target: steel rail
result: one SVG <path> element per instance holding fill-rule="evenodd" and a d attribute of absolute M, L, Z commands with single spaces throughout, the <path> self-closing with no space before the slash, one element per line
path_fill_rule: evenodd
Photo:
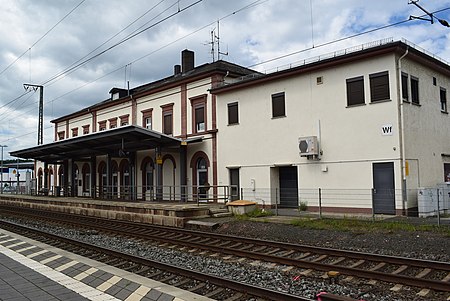
<path fill-rule="evenodd" d="M 211 283 L 217 286 L 229 288 L 233 290 L 267 299 L 274 300 L 299 301 L 313 301 L 312 299 L 304 297 L 289 294 L 239 282 L 222 277 L 206 274 L 164 263 L 129 254 L 83 242 L 67 238 L 43 231 L 41 231 L 15 223 L 3 221 L 0 220 L 0 225 L 7 227 L 12 227 L 20 229 L 23 231 L 35 233 L 46 237 L 53 240 L 59 241 L 82 248 L 93 250 L 100 253 L 116 257 L 145 266 L 150 266 L 162 270 L 171 272 L 171 273 L 198 280 Z"/>
<path fill-rule="evenodd" d="M 336 271 L 342 274 L 357 276 L 363 278 L 372 279 L 418 287 L 423 287 L 439 291 L 450 292 L 450 283 L 442 281 L 427 279 L 360 269 L 317 262 L 312 262 L 307 260 L 295 259 L 266 254 L 263 252 L 250 251 L 211 245 L 205 245 L 206 242 L 198 242 L 185 240 L 162 234 L 170 232 L 186 235 L 205 237 L 242 243 L 244 238 L 246 244 L 252 244 L 302 252 L 308 252 L 370 261 L 383 262 L 392 264 L 405 265 L 412 267 L 429 268 L 444 271 L 450 271 L 450 264 L 443 262 L 429 261 L 406 258 L 332 249 L 328 249 L 287 243 L 283 243 L 257 239 L 239 237 L 175 228 L 170 228 L 145 224 L 139 224 L 128 222 L 95 218 L 96 222 L 93 226 L 104 231 L 112 231 L 111 226 L 114 226 L 114 231 L 119 232 L 125 235 L 133 235 L 131 228 L 137 228 L 141 230 L 137 236 L 143 238 L 161 241 L 168 243 L 206 250 L 259 260 L 269 261 L 301 268 L 312 269 L 323 271 Z M 155 229 L 160 232 L 152 234 Z M 108 225 L 100 226 L 101 222 Z M 146 229 L 151 231 L 142 231 L 142 228 Z M 123 226 L 126 225 L 130 228 L 127 229 Z M 92 220 L 90 216 L 85 218 Z M 71 214 L 70 218 L 75 218 Z"/>

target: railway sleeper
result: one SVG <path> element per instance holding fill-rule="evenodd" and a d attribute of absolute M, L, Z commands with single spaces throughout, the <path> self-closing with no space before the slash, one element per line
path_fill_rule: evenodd
<path fill-rule="evenodd" d="M 212 298 L 217 295 L 222 293 L 224 290 L 225 289 L 221 287 L 217 287 L 217 288 L 210 292 L 205 295 L 205 297 Z"/>
<path fill-rule="evenodd" d="M 200 283 L 197 285 L 191 288 L 187 289 L 188 291 L 192 292 L 196 292 L 202 289 L 206 286 L 206 283 L 202 282 L 203 283 Z"/>

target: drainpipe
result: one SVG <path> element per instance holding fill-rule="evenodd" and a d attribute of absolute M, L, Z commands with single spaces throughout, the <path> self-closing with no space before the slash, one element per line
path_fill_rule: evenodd
<path fill-rule="evenodd" d="M 404 143 L 405 145 L 404 124 L 404 104 L 402 98 L 402 89 L 401 66 L 401 60 L 406 57 L 409 52 L 408 45 L 405 53 L 398 59 L 397 64 L 397 82 L 398 80 L 397 87 L 398 107 L 399 121 L 399 140 L 401 165 L 402 187 L 402 215 L 406 215 L 407 199 L 407 194 L 406 171 L 406 161 L 405 148 Z"/>

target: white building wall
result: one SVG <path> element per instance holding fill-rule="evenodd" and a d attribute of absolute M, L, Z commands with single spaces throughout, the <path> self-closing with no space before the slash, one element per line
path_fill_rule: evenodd
<path fill-rule="evenodd" d="M 153 94 L 137 99 L 137 125 L 142 126 L 143 122 L 143 116 L 142 111 L 150 109 L 153 109 L 152 114 L 152 129 L 159 132 L 162 132 L 163 119 L 162 118 L 162 110 L 161 106 L 167 105 L 173 103 L 173 131 L 174 131 L 173 135 L 176 136 L 181 134 L 181 89 L 178 87 Z"/>
<path fill-rule="evenodd" d="M 120 125 L 120 120 L 119 116 L 121 116 L 129 114 L 129 123 L 131 123 L 132 117 L 132 106 L 131 101 L 127 101 L 104 109 L 99 110 L 96 112 L 97 116 L 97 122 L 96 127 L 98 132 L 99 130 L 98 122 L 107 121 L 106 125 L 106 129 L 110 129 L 110 124 L 108 120 L 113 118 L 117 118 L 117 127 L 121 126 Z"/>
<path fill-rule="evenodd" d="M 206 106 L 206 110 L 207 114 L 206 123 L 207 128 L 204 130 L 208 130 L 212 129 L 212 113 L 211 94 L 207 91 L 211 86 L 211 78 L 205 78 L 205 79 L 197 81 L 187 84 L 186 88 L 187 90 L 187 133 L 190 134 L 194 133 L 193 126 L 192 127 L 194 113 L 193 112 L 191 103 L 190 99 L 206 94 L 207 99 Z"/>
<path fill-rule="evenodd" d="M 445 88 L 447 92 L 447 101 L 449 100 L 450 92 L 450 78 L 427 67 L 410 60 L 406 57 L 402 62 L 402 71 L 408 74 L 410 79 L 411 75 L 419 79 L 419 99 L 420 105 L 409 103 L 404 103 L 406 158 L 409 164 L 409 174 L 407 184 L 408 189 L 415 189 L 419 187 L 434 187 L 438 184 L 444 182 L 444 162 L 450 163 L 450 158 L 441 156 L 441 154 L 450 154 L 450 117 L 447 111 L 442 113 L 440 103 L 440 87 Z M 411 86 L 409 80 L 409 94 L 411 97 Z M 436 85 L 433 84 L 433 77 L 436 78 Z"/>
<path fill-rule="evenodd" d="M 396 69 L 394 54 L 366 60 L 311 73 L 270 82 L 228 92 L 218 95 L 218 143 L 219 181 L 226 183 L 230 182 L 227 167 L 240 167 L 240 181 L 242 187 L 248 187 L 251 179 L 255 179 L 258 187 L 271 188 L 278 182 L 270 174 L 270 168 L 290 164 L 298 167 L 298 182 L 300 189 L 315 189 L 319 187 L 326 189 L 365 189 L 370 191 L 372 187 L 372 162 L 395 162 L 395 184 L 397 189 L 401 189 L 400 158 L 397 100 Z M 389 71 L 390 93 L 390 101 L 375 103 L 370 102 L 369 74 Z M 347 107 L 346 79 L 364 75 L 366 105 Z M 323 153 L 320 161 L 307 160 L 299 155 L 298 138 L 307 136 L 320 136 Z M 286 99 L 285 103 L 286 117 L 272 118 L 271 95 L 284 91 Z M 228 125 L 227 103 L 239 102 L 239 125 Z M 382 135 L 382 127 L 386 125 L 393 125 L 393 134 L 388 136 Z M 316 79 L 321 75 L 323 79 L 323 84 L 316 84 Z M 342 206 L 352 205 L 343 201 Z M 367 207 L 372 204 L 362 204 Z"/>

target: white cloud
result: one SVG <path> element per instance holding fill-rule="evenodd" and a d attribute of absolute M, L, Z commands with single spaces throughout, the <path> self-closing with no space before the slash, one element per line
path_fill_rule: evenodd
<path fill-rule="evenodd" d="M 261 1 L 255 6 L 238 11 L 255 0 L 236 1 L 205 0 L 200 3 L 118 46 L 44 88 L 45 114 L 45 128 L 50 126 L 50 120 L 67 114 L 106 99 L 111 87 L 125 87 L 125 65 L 142 58 L 127 67 L 132 87 L 170 75 L 173 71 L 173 65 L 180 63 L 180 51 L 186 48 L 196 51 L 196 65 L 211 61 L 210 48 L 210 31 L 217 27 L 216 21 L 220 19 L 221 49 L 230 53 L 222 58 L 246 66 L 296 52 L 299 54 L 258 66 L 262 71 L 318 55 L 375 40 L 390 37 L 397 39 L 404 38 L 450 61 L 450 29 L 439 24 L 416 20 L 325 46 L 320 45 L 407 19 L 411 15 L 420 16 L 424 12 L 405 1 L 312 0 L 308 1 L 280 0 Z M 109 39 L 159 2 L 140 0 L 130 1 L 108 0 L 86 1 L 49 33 L 17 62 L 0 75 L 0 107 L 23 93 L 22 84 L 32 79 L 33 83 L 39 84 L 54 76 Z M 1 7 L 0 16 L 0 73 L 79 3 L 82 0 L 24 0 L 18 1 L 0 0 Z M 7 143 L 10 151 L 36 145 L 37 115 L 37 94 L 25 102 L 22 98 L 10 106 L 0 108 L 0 144 Z M 97 51 L 104 50 L 141 26 L 148 26 L 177 11 L 179 2 L 166 0 Z M 431 12 L 442 9 L 448 9 L 435 14 L 440 18 L 450 20 L 450 0 L 437 1 L 421 0 L 420 4 Z M 45 142 L 52 142 L 54 133 L 50 127 L 45 133 Z M 181 0 L 179 5 L 182 9 L 195 0 Z M 310 51 L 300 51 L 309 48 L 314 44 L 316 48 Z"/>

